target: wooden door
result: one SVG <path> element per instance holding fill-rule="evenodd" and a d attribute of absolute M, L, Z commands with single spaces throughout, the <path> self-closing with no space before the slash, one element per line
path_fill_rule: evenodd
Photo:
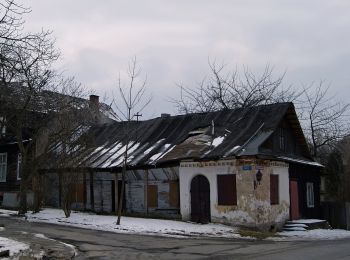
<path fill-rule="evenodd" d="M 210 222 L 210 185 L 208 179 L 202 175 L 198 175 L 192 179 L 191 184 L 191 221 L 201 223 L 206 223 Z"/>
<path fill-rule="evenodd" d="M 291 220 L 295 220 L 300 218 L 299 209 L 299 205 L 298 186 L 298 182 L 295 180 L 291 180 L 290 183 L 290 216 Z"/>

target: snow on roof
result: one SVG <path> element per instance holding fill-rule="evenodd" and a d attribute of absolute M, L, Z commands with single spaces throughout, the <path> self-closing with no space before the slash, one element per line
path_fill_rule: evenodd
<path fill-rule="evenodd" d="M 212 144 L 215 148 L 216 147 L 220 145 L 223 141 L 225 137 L 226 136 L 219 136 L 221 137 L 217 137 L 213 139 Z"/>
<path fill-rule="evenodd" d="M 248 155 L 258 155 L 259 151 L 258 147 L 275 131 L 286 114 L 294 111 L 293 103 L 280 103 L 240 109 L 203 113 L 197 113 L 182 115 L 156 118 L 144 121 L 118 122 L 96 126 L 89 130 L 94 137 L 94 147 L 80 164 L 97 168 L 122 167 L 122 155 L 125 150 L 125 140 L 130 140 L 128 164 L 135 167 L 173 162 L 178 162 L 182 160 L 194 160 L 199 159 L 210 160 L 233 156 Z M 314 166 L 318 164 L 309 160 Z"/>

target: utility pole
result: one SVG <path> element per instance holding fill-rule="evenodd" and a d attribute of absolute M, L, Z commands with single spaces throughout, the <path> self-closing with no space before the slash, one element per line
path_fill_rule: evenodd
<path fill-rule="evenodd" d="M 137 123 L 139 121 L 139 117 L 142 117 L 142 113 L 141 115 L 138 111 L 136 114 L 133 115 L 136 116 L 137 120 Z"/>

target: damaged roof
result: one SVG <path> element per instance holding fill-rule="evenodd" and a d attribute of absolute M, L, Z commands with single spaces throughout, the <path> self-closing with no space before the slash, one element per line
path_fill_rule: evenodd
<path fill-rule="evenodd" d="M 182 160 L 206 160 L 244 156 L 259 155 L 258 147 L 270 137 L 281 121 L 287 115 L 296 117 L 293 103 L 278 103 L 276 104 L 264 105 L 248 108 L 205 113 L 197 113 L 182 115 L 161 117 L 139 122 L 118 122 L 94 127 L 90 129 L 94 142 L 91 148 L 85 151 L 81 161 L 81 165 L 98 169 L 113 168 L 121 168 L 123 161 L 123 153 L 128 149 L 128 165 L 132 167 L 139 167 L 174 162 L 178 162 Z M 294 125 L 294 132 L 304 146 L 306 155 L 308 155 L 305 139 L 298 121 Z M 313 161 L 309 158 L 305 160 Z"/>

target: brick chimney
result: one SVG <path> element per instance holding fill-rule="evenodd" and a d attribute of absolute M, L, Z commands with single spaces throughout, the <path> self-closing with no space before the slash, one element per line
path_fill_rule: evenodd
<path fill-rule="evenodd" d="M 99 96 L 95 95 L 90 95 L 90 99 L 89 97 L 90 103 L 90 107 L 93 108 L 98 108 L 99 106 Z"/>

